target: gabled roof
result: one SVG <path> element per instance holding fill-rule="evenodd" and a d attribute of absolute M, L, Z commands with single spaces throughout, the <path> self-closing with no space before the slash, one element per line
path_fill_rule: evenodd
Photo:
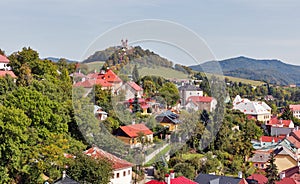
<path fill-rule="evenodd" d="M 0 77 L 5 77 L 7 75 L 11 76 L 13 78 L 17 78 L 13 71 L 0 71 Z"/>
<path fill-rule="evenodd" d="M 296 131 L 294 131 L 290 133 L 288 137 L 286 139 L 291 143 L 297 148 L 300 148 L 300 130 Z"/>
<path fill-rule="evenodd" d="M 79 77 L 82 78 L 86 76 L 83 74 L 83 73 L 78 72 L 70 74 L 71 77 Z"/>
<path fill-rule="evenodd" d="M 286 137 L 284 136 L 280 136 L 276 137 L 270 136 L 263 136 L 259 139 L 263 142 L 269 142 L 270 143 L 274 141 L 274 143 L 276 143 L 284 139 Z"/>
<path fill-rule="evenodd" d="M 300 111 L 300 104 L 296 104 L 298 105 L 289 105 L 289 108 L 293 111 Z"/>
<path fill-rule="evenodd" d="M 94 80 L 84 80 L 86 81 L 81 81 L 74 84 L 74 85 L 72 86 L 77 87 L 92 88 L 94 86 L 95 82 Z"/>
<path fill-rule="evenodd" d="M 66 175 L 65 177 L 53 183 L 56 184 L 78 184 L 80 183 L 72 179 L 68 176 Z"/>
<path fill-rule="evenodd" d="M 270 112 L 270 107 L 264 102 L 250 101 L 246 101 L 248 102 L 240 102 L 236 104 L 234 104 L 233 109 L 239 110 L 245 114 L 255 115 L 264 114 L 269 114 Z"/>
<path fill-rule="evenodd" d="M 9 61 L 7 57 L 3 55 L 0 54 L 0 63 L 9 63 Z"/>
<path fill-rule="evenodd" d="M 92 157 L 93 158 L 105 158 L 112 162 L 114 171 L 115 170 L 118 170 L 126 168 L 129 168 L 133 166 L 133 164 L 127 161 L 117 157 L 95 146 L 91 148 L 85 151 L 84 150 L 84 155 L 85 154 Z"/>
<path fill-rule="evenodd" d="M 282 180 L 274 182 L 276 183 L 274 184 L 297 184 L 297 183 L 294 179 L 290 178 L 283 178 Z"/>
<path fill-rule="evenodd" d="M 199 103 L 200 102 L 204 103 L 208 103 L 212 102 L 213 98 L 214 97 L 200 96 L 190 96 L 187 100 L 187 104 L 189 101 L 193 101 L 195 103 Z"/>
<path fill-rule="evenodd" d="M 139 85 L 132 81 L 130 81 L 126 83 L 136 91 L 142 91 L 143 89 L 143 88 L 139 86 Z"/>
<path fill-rule="evenodd" d="M 242 180 L 242 178 L 233 177 L 225 176 L 221 176 L 209 174 L 201 174 L 201 173 L 196 177 L 195 181 L 199 183 L 200 184 L 211 184 L 212 182 L 216 183 L 225 184 L 229 183 L 232 184 L 240 184 L 240 183 Z"/>
<path fill-rule="evenodd" d="M 123 126 L 119 127 L 122 131 L 130 137 L 132 137 L 130 138 L 138 137 L 140 132 L 144 133 L 146 135 L 150 135 L 154 133 L 148 128 L 148 127 L 143 124 L 133 124 L 135 125 L 131 125 Z"/>
<path fill-rule="evenodd" d="M 155 117 L 156 120 L 160 122 L 159 123 L 166 120 L 166 119 L 175 124 L 179 124 L 180 123 L 179 116 L 171 111 L 169 110 L 167 111 L 166 111 L 160 114 Z"/>
<path fill-rule="evenodd" d="M 261 174 L 253 174 L 248 177 L 246 178 L 248 179 L 252 179 L 257 181 L 258 183 L 259 184 L 266 184 L 268 180 L 269 179 L 265 176 Z"/>
<path fill-rule="evenodd" d="M 269 122 L 266 124 L 268 125 L 276 127 L 288 127 L 293 123 L 292 120 L 286 120 L 278 119 L 278 117 L 273 117 L 275 118 L 271 118 Z"/>
<path fill-rule="evenodd" d="M 170 184 L 197 184 L 197 182 L 195 182 L 183 176 L 181 176 L 170 180 Z M 167 183 L 163 181 L 151 180 L 151 181 L 144 183 L 147 184 L 165 184 Z"/>
<path fill-rule="evenodd" d="M 269 159 L 270 155 L 270 152 L 262 151 L 255 151 L 252 157 L 250 158 L 249 159 L 250 162 L 262 163 L 266 163 Z"/>
<path fill-rule="evenodd" d="M 98 78 L 102 79 L 106 80 L 106 81 L 111 83 L 116 82 L 122 82 L 122 80 L 111 70 L 109 69 L 103 74 L 99 73 L 101 74 L 96 78 L 100 79 Z"/>
<path fill-rule="evenodd" d="M 299 166 L 295 166 L 293 167 L 292 167 L 282 171 L 281 172 L 285 173 L 285 177 L 290 178 L 296 179 L 298 180 L 300 179 Z"/>

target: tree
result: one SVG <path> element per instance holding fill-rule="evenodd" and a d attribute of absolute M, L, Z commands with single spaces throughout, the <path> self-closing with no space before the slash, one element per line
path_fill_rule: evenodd
<path fill-rule="evenodd" d="M 266 172 L 266 176 L 268 179 L 268 183 L 266 184 L 274 184 L 276 183 L 274 182 L 279 180 L 278 174 L 278 170 L 277 167 L 275 163 L 274 153 L 273 151 L 270 155 L 270 157 L 269 162 L 268 160 L 269 165 L 267 165 Z"/>
<path fill-rule="evenodd" d="M 137 95 L 136 93 L 134 99 L 134 100 L 132 104 L 132 113 L 135 113 L 143 111 L 142 110 L 140 105 L 139 102 Z"/>
<path fill-rule="evenodd" d="M 160 88 L 159 92 L 160 96 L 162 96 L 167 103 L 168 106 L 172 106 L 176 104 L 179 100 L 180 99 L 179 92 L 175 84 L 174 84 L 170 82 L 166 82 L 168 83 L 164 83 L 162 87 Z"/>
<path fill-rule="evenodd" d="M 68 162 L 68 167 L 67 172 L 69 176 L 78 181 L 81 183 L 86 183 L 86 182 L 90 183 L 99 184 L 105 184 L 109 183 L 112 173 L 112 164 L 108 159 L 102 158 L 97 158 L 95 159 L 89 156 L 85 155 L 81 153 L 77 153 L 76 155 L 75 153 L 75 159 L 70 159 Z"/>
<path fill-rule="evenodd" d="M 139 80 L 139 72 L 137 68 L 137 65 L 135 65 L 132 72 L 132 77 L 133 81 L 137 83 Z"/>
<path fill-rule="evenodd" d="M 293 114 L 290 108 L 288 107 L 290 106 L 286 106 L 281 116 L 279 117 L 282 118 L 284 120 L 293 120 L 294 119 Z"/>

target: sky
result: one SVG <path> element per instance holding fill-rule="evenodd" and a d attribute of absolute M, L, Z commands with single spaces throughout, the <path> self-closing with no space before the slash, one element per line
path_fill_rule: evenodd
<path fill-rule="evenodd" d="M 29 46 L 39 52 L 41 58 L 48 57 L 62 57 L 79 61 L 86 57 L 86 52 L 102 35 L 119 26 L 133 21 L 149 19 L 162 20 L 172 22 L 182 26 L 199 36 L 211 51 L 214 58 L 218 60 L 241 56 L 245 56 L 260 59 L 278 59 L 291 64 L 300 65 L 300 49 L 300 1 L 294 0 L 213 0 L 209 1 L 201 0 L 187 1 L 173 0 L 48 0 L 0 0 L 0 35 L 0 47 L 8 55 L 25 47 Z M 185 54 L 176 48 L 162 42 L 142 42 L 136 43 L 178 63 L 190 63 L 191 56 Z M 114 40 L 120 40 L 127 37 L 123 35 L 114 35 Z M 176 38 L 182 43 L 188 40 L 180 36 Z M 139 35 L 144 36 L 140 30 Z M 168 30 L 172 36 L 172 30 Z M 104 48 L 93 48 L 99 50 Z"/>

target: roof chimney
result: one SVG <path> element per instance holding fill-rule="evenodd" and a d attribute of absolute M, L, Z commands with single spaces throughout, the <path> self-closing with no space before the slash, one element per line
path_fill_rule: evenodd
<path fill-rule="evenodd" d="M 173 169 L 172 171 L 171 169 L 170 174 L 171 179 L 174 179 L 175 177 L 175 173 Z"/>
<path fill-rule="evenodd" d="M 281 172 L 280 175 L 280 179 L 286 178 L 285 177 L 285 172 Z"/>
<path fill-rule="evenodd" d="M 239 171 L 238 174 L 238 178 L 243 178 L 243 174 L 242 171 Z"/>
<path fill-rule="evenodd" d="M 66 176 L 66 171 L 64 170 L 62 175 L 62 179 L 64 179 Z"/>
<path fill-rule="evenodd" d="M 169 174 L 165 174 L 165 180 L 166 184 L 171 184 L 170 179 L 171 181 L 171 178 Z"/>

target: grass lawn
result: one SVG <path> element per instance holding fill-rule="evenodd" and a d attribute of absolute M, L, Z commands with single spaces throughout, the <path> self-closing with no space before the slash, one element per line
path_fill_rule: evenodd
<path fill-rule="evenodd" d="M 185 153 L 187 154 L 183 154 L 182 157 L 184 160 L 188 160 L 194 158 L 199 158 L 199 159 L 204 157 L 204 155 L 203 154 L 193 153 Z"/>
<path fill-rule="evenodd" d="M 171 149 L 171 145 L 168 145 L 149 161 L 145 164 L 145 166 L 149 166 L 156 162 L 156 160 L 157 162 L 159 158 L 160 160 L 160 156 L 164 155 Z"/>
<path fill-rule="evenodd" d="M 181 79 L 188 79 L 188 75 L 183 73 L 183 72 L 178 71 L 173 69 L 164 67 L 159 67 L 159 66 L 155 68 L 148 68 L 144 67 L 138 70 L 141 77 L 142 76 L 151 76 L 151 75 L 156 76 L 165 77 L 163 78 L 170 79 L 174 78 Z"/>
<path fill-rule="evenodd" d="M 105 62 L 106 61 L 95 61 L 97 62 L 86 63 L 86 64 L 88 67 L 88 71 L 92 71 L 97 70 L 95 71 L 100 72 L 100 68 L 102 67 Z"/>

